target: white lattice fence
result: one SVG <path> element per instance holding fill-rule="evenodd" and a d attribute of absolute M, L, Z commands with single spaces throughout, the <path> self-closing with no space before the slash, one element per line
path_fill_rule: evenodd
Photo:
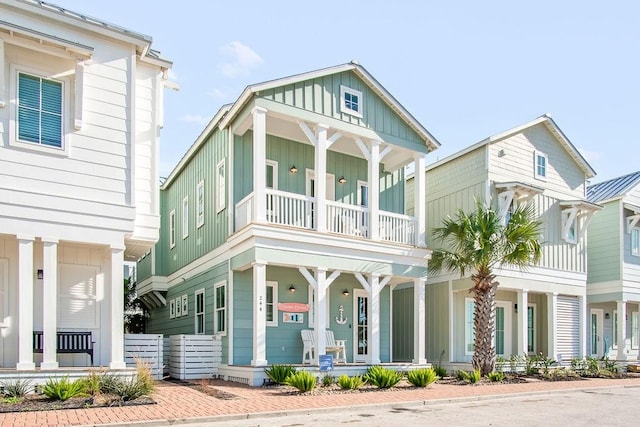
<path fill-rule="evenodd" d="M 125 352 L 124 356 L 127 367 L 135 367 L 138 360 L 148 365 L 155 379 L 163 379 L 163 334 L 125 334 Z"/>
<path fill-rule="evenodd" d="M 222 354 L 222 344 L 219 337 L 210 335 L 172 335 L 170 339 L 169 362 L 169 372 L 171 377 L 183 380 L 190 379 L 210 378 L 217 376 Z"/>

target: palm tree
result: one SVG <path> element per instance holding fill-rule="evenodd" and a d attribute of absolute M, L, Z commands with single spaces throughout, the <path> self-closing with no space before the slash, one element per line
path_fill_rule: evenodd
<path fill-rule="evenodd" d="M 505 224 L 505 218 L 500 216 L 490 207 L 478 202 L 476 211 L 468 215 L 460 209 L 455 219 L 449 218 L 443 220 L 443 226 L 433 229 L 433 237 L 445 247 L 434 250 L 432 259 L 429 263 L 430 274 L 445 269 L 465 275 L 469 270 L 473 284 L 470 290 L 475 299 L 474 328 L 474 351 L 472 362 L 474 370 L 479 369 L 484 376 L 495 369 L 495 297 L 498 284 L 493 270 L 502 266 L 511 266 L 524 270 L 531 265 L 537 264 L 541 257 L 541 244 L 539 240 L 541 232 L 541 221 L 534 219 L 534 206 L 530 204 L 517 207 Z"/>

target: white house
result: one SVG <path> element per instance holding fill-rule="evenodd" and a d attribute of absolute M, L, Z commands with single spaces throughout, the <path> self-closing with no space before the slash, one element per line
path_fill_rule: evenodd
<path fill-rule="evenodd" d="M 162 104 L 167 70 L 173 65 L 152 49 L 150 37 L 42 2 L 30 0 L 0 0 L 0 367 L 22 370 L 56 369 L 60 366 L 87 366 L 91 362 L 87 354 L 57 354 L 57 332 L 91 332 L 95 364 L 123 369 L 123 261 L 139 259 L 157 240 L 159 234 L 158 171 L 159 130 L 163 122 Z M 35 334 L 41 342 L 41 354 L 34 354 Z M 66 344 L 68 350 L 78 349 L 78 344 Z"/>

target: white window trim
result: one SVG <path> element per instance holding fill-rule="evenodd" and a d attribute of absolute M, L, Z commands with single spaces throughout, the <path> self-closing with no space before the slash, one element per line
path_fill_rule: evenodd
<path fill-rule="evenodd" d="M 365 205 L 362 204 L 362 187 L 366 187 L 367 189 L 367 194 L 368 198 L 367 203 L 370 199 L 369 188 L 368 182 L 367 181 L 357 180 L 357 205 L 361 207 L 368 208 L 368 203 Z"/>
<path fill-rule="evenodd" d="M 189 295 L 185 294 L 181 296 L 182 308 L 182 316 L 187 316 L 188 314 L 188 296 Z"/>
<path fill-rule="evenodd" d="M 202 180 L 197 184 L 196 195 L 196 214 L 197 218 L 196 219 L 197 223 L 196 224 L 197 228 L 203 227 L 205 220 L 205 197 L 204 180 Z"/>
<path fill-rule="evenodd" d="M 194 334 L 198 335 L 199 334 L 205 334 L 206 330 L 206 318 L 205 314 L 206 310 L 205 289 L 201 288 L 194 292 Z M 198 332 L 198 319 L 200 315 L 204 321 L 202 321 L 203 329 L 201 332 Z M 198 312 L 198 297 L 202 294 L 202 312 Z"/>
<path fill-rule="evenodd" d="M 362 113 L 363 107 L 363 99 L 362 92 L 351 88 L 347 86 L 341 85 L 340 88 L 340 112 L 351 115 L 359 118 L 363 117 Z M 355 111 L 351 109 L 346 107 L 345 97 L 345 93 L 349 93 L 358 97 L 358 103 L 359 111 Z"/>
<path fill-rule="evenodd" d="M 278 327 L 278 311 L 277 307 L 278 303 L 278 281 L 267 281 L 266 284 L 267 288 L 271 287 L 273 290 L 273 321 L 266 321 L 266 326 L 271 327 Z M 268 305 L 268 300 L 267 303 Z"/>
<path fill-rule="evenodd" d="M 11 106 L 9 110 L 9 145 L 19 148 L 38 152 L 67 157 L 70 153 L 69 132 L 68 119 L 71 115 L 69 107 L 70 103 L 66 101 L 71 97 L 70 89 L 71 85 L 69 77 L 65 78 L 60 78 L 42 70 L 24 66 L 17 66 L 11 63 L 10 68 L 10 92 Z M 18 73 L 28 74 L 41 78 L 58 82 L 62 84 L 62 135 L 61 137 L 62 147 L 55 147 L 24 141 L 20 141 L 17 136 L 18 128 L 17 114 L 18 84 Z"/>
<path fill-rule="evenodd" d="M 188 196 L 183 197 L 182 206 L 182 238 L 185 239 L 189 236 L 189 209 Z"/>
<path fill-rule="evenodd" d="M 226 159 L 222 159 L 216 166 L 216 179 L 217 183 L 216 206 L 216 212 L 218 213 L 225 209 L 226 207 Z M 224 173 L 222 177 L 220 175 L 220 170 L 222 166 Z"/>
<path fill-rule="evenodd" d="M 169 302 L 169 318 L 172 319 L 176 317 L 175 306 L 175 300 L 173 299 L 172 298 Z"/>
<path fill-rule="evenodd" d="M 273 190 L 277 190 L 278 188 L 278 162 L 276 161 L 267 159 L 266 161 L 266 165 L 268 165 L 272 166 L 273 170 Z"/>
<path fill-rule="evenodd" d="M 227 281 L 222 281 L 217 283 L 213 287 L 213 300 L 214 322 L 214 334 L 222 336 L 227 336 L 228 315 L 227 292 Z M 224 297 L 225 299 L 224 304 L 224 308 L 218 310 L 217 303 L 217 289 L 224 286 Z M 225 327 L 223 331 L 219 331 L 218 322 L 218 311 L 224 311 L 224 315 Z"/>
<path fill-rule="evenodd" d="M 529 343 L 527 344 L 532 344 L 532 351 L 528 351 L 528 354 L 537 354 L 537 341 L 536 337 L 537 333 L 536 327 L 537 317 L 537 304 L 533 303 L 528 303 L 527 308 L 528 309 L 529 307 L 533 308 L 533 317 L 532 321 L 533 325 L 533 343 Z M 527 335 L 528 333 L 528 324 L 527 326 Z M 528 319 L 528 312 L 527 314 L 527 321 Z"/>
<path fill-rule="evenodd" d="M 618 320 L 618 314 L 617 310 L 613 310 L 612 315 L 612 336 L 613 334 L 612 341 L 612 349 L 618 349 L 618 327 L 619 329 Z"/>
<path fill-rule="evenodd" d="M 638 349 L 640 346 L 640 317 L 639 312 L 636 311 L 631 313 L 631 349 Z M 634 332 L 634 322 L 635 324 L 635 335 Z"/>
<path fill-rule="evenodd" d="M 548 157 L 546 154 L 539 151 L 535 151 L 534 154 L 534 176 L 536 179 L 545 181 L 547 180 L 549 167 L 548 166 Z M 545 174 L 541 176 L 538 172 L 538 158 L 541 157 L 545 159 L 545 166 L 544 170 Z"/>
<path fill-rule="evenodd" d="M 176 236 L 175 229 L 176 225 L 175 218 L 175 209 L 170 211 L 169 218 L 169 238 L 170 248 L 174 248 L 176 245 Z"/>
<path fill-rule="evenodd" d="M 636 257 L 640 257 L 640 227 L 631 227 L 630 232 L 630 251 L 631 255 Z M 633 241 L 633 235 L 634 233 L 638 233 L 638 246 L 634 252 Z"/>
<path fill-rule="evenodd" d="M 464 353 L 467 357 L 473 355 L 473 351 L 468 350 L 470 344 L 474 344 L 474 340 L 473 331 L 469 331 L 467 327 L 467 311 L 469 302 L 474 303 L 474 310 L 475 312 L 475 302 L 473 298 L 465 298 L 464 303 L 464 317 L 463 321 L 464 327 Z M 473 312 L 471 315 L 473 320 L 475 313 Z"/>
<path fill-rule="evenodd" d="M 579 234 L 578 225 L 578 208 L 574 207 L 563 209 L 561 212 L 562 239 L 568 243 L 575 244 L 578 242 L 578 232 Z M 574 229 L 574 234 L 573 238 L 568 237 L 572 224 Z"/>
<path fill-rule="evenodd" d="M 179 296 L 175 298 L 175 317 L 177 318 L 182 317 L 182 298 Z"/>

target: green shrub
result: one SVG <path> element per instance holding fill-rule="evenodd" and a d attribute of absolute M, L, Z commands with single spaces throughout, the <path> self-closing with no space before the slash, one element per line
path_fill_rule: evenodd
<path fill-rule="evenodd" d="M 116 394 L 116 390 L 121 382 L 121 378 L 110 374 L 106 374 L 99 377 L 99 389 L 101 393 L 110 394 Z"/>
<path fill-rule="evenodd" d="M 342 375 L 338 378 L 337 382 L 341 389 L 348 390 L 355 390 L 359 388 L 363 385 L 363 377 L 360 375 L 350 377 L 346 375 Z"/>
<path fill-rule="evenodd" d="M 49 378 L 41 391 L 49 398 L 63 401 L 75 397 L 85 395 L 85 384 L 81 379 L 73 381 L 69 380 L 68 376 L 59 379 Z"/>
<path fill-rule="evenodd" d="M 270 380 L 272 382 L 276 384 L 286 384 L 286 381 L 289 376 L 295 373 L 294 367 L 290 365 L 277 365 L 277 364 L 263 370 Z"/>
<path fill-rule="evenodd" d="M 439 365 L 435 365 L 434 364 L 433 369 L 435 373 L 439 378 L 443 378 L 447 376 L 447 369 Z"/>
<path fill-rule="evenodd" d="M 488 379 L 493 382 L 500 382 L 504 380 L 505 378 L 505 376 L 503 372 L 496 371 L 494 372 L 490 372 L 487 376 Z"/>
<path fill-rule="evenodd" d="M 335 381 L 334 377 L 329 375 L 325 375 L 322 380 L 322 383 L 324 387 L 326 387 L 332 385 Z"/>
<path fill-rule="evenodd" d="M 403 378 L 403 374 L 394 370 L 377 365 L 368 368 L 364 376 L 366 382 L 377 387 L 382 389 L 389 388 L 394 386 Z"/>
<path fill-rule="evenodd" d="M 82 378 L 78 380 L 83 384 L 83 392 L 88 395 L 92 396 L 96 396 L 102 392 L 102 379 L 105 374 L 99 375 L 96 371 L 92 370 L 87 377 Z"/>
<path fill-rule="evenodd" d="M 23 397 L 32 390 L 31 380 L 27 379 L 11 379 L 0 382 L 0 386 L 2 389 L 2 393 L 4 397 L 15 398 L 19 398 Z"/>
<path fill-rule="evenodd" d="M 481 374 L 479 368 L 478 370 L 470 371 L 465 371 L 461 370 L 457 371 L 456 376 L 459 380 L 462 380 L 466 382 L 474 384 L 479 382 L 481 378 Z"/>
<path fill-rule="evenodd" d="M 607 357 L 603 357 L 602 360 L 602 366 L 604 370 L 609 372 L 613 374 L 617 374 L 619 371 L 619 369 L 617 365 L 615 360 L 612 360 Z"/>
<path fill-rule="evenodd" d="M 407 377 L 408 381 L 415 386 L 420 387 L 426 387 L 430 384 L 434 382 L 439 378 L 434 370 L 430 368 L 422 368 L 420 369 L 412 370 L 408 372 Z"/>
<path fill-rule="evenodd" d="M 119 378 L 113 385 L 112 393 L 117 395 L 122 401 L 130 401 L 149 394 L 152 390 L 145 381 L 136 377 L 129 379 L 123 379 Z"/>
<path fill-rule="evenodd" d="M 314 375 L 307 371 L 302 370 L 294 373 L 286 378 L 285 384 L 289 385 L 296 388 L 301 392 L 306 392 L 311 391 L 315 388 L 317 379 Z"/>

